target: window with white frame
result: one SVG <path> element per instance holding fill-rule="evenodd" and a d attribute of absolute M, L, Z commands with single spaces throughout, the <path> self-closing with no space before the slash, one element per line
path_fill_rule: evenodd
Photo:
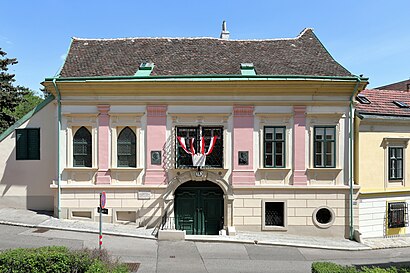
<path fill-rule="evenodd" d="M 335 126 L 314 126 L 314 168 L 333 168 L 337 165 L 335 163 L 336 161 L 336 130 Z"/>
<path fill-rule="evenodd" d="M 388 162 L 389 160 L 388 166 L 389 176 L 389 180 L 402 180 L 403 178 L 403 147 L 389 147 L 388 150 Z"/>
<path fill-rule="evenodd" d="M 286 128 L 282 126 L 265 126 L 264 129 L 264 168 L 281 168 L 285 167 L 285 136 Z"/>
<path fill-rule="evenodd" d="M 73 166 L 76 167 L 92 167 L 92 137 L 90 132 L 87 128 L 83 126 L 77 130 L 73 138 Z"/>
<path fill-rule="evenodd" d="M 136 167 L 136 136 L 133 130 L 128 127 L 124 127 L 126 128 L 122 129 L 118 136 L 117 143 L 117 166 L 120 167 Z"/>
<path fill-rule="evenodd" d="M 262 230 L 283 230 L 287 228 L 287 208 L 286 201 L 278 200 L 262 200 Z"/>
<path fill-rule="evenodd" d="M 409 138 L 392 138 L 388 137 L 383 139 L 382 145 L 385 151 L 385 180 L 386 186 L 397 186 L 399 185 L 404 186 L 405 182 L 406 166 L 406 152 L 408 144 Z"/>

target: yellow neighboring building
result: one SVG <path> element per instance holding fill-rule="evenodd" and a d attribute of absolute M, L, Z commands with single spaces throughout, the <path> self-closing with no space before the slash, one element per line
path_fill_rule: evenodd
<path fill-rule="evenodd" d="M 355 127 L 355 183 L 360 184 L 359 205 L 359 229 L 362 238 L 403 235 L 409 233 L 408 222 L 408 204 L 410 200 L 410 162 L 410 152 L 408 145 L 410 138 L 410 93 L 405 91 L 383 90 L 374 89 L 361 92 L 357 98 L 358 103 L 356 108 Z"/>

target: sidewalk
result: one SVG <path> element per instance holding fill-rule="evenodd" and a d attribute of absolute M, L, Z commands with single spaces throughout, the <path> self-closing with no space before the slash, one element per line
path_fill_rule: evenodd
<path fill-rule="evenodd" d="M 266 245 L 291 246 L 339 250 L 365 250 L 396 247 L 410 247 L 410 238 L 405 237 L 393 238 L 385 238 L 369 239 L 365 240 L 363 244 L 345 239 L 328 238 L 303 236 L 292 235 L 281 233 L 251 232 L 238 232 L 236 236 L 211 236 L 187 235 L 185 240 L 196 241 L 242 243 L 246 243 Z M 27 210 L 7 208 L 2 208 L 0 211 L 0 224 L 4 224 L 39 228 L 43 228 L 73 231 L 95 233 L 99 232 L 99 222 L 57 219 L 51 216 Z M 131 224 L 127 225 L 119 224 L 103 223 L 103 233 L 109 235 L 125 236 L 155 240 L 157 238 L 152 234 L 154 229 L 149 229 L 141 228 Z"/>

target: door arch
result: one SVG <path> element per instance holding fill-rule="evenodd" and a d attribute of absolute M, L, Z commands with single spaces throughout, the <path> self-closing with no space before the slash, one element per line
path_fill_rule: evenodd
<path fill-rule="evenodd" d="M 176 229 L 185 230 L 187 234 L 202 235 L 217 235 L 224 225 L 224 192 L 218 185 L 209 181 L 189 181 L 179 186 L 174 193 L 174 207 L 175 223 Z"/>

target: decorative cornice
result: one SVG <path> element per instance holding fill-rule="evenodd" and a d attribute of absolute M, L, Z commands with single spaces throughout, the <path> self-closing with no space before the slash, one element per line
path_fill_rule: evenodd
<path fill-rule="evenodd" d="M 151 106 L 147 106 L 147 116 L 152 117 L 161 117 L 166 116 L 167 106 L 163 105 L 149 105 Z"/>

